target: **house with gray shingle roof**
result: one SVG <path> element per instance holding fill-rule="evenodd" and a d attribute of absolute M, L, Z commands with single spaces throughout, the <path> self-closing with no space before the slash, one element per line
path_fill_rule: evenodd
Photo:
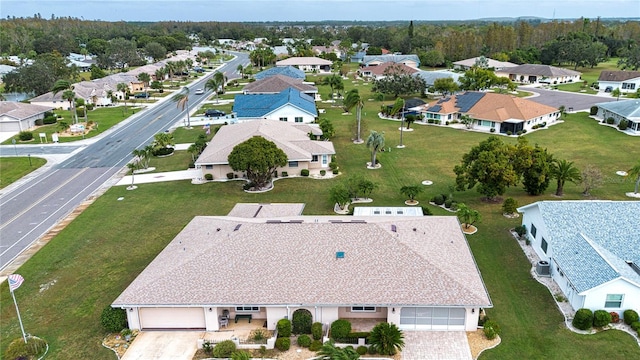
<path fill-rule="evenodd" d="M 456 216 L 354 216 L 350 217 L 287 215 L 264 217 L 260 215 L 269 204 L 253 205 L 254 211 L 244 211 L 249 217 L 196 216 L 112 303 L 113 307 L 126 309 L 129 328 L 146 330 L 163 329 L 197 329 L 209 331 L 219 331 L 219 317 L 228 314 L 233 323 L 235 319 L 273 330 L 280 319 L 291 319 L 295 311 L 308 311 L 314 322 L 328 324 L 338 319 L 396 323 L 403 330 L 439 330 L 476 331 L 480 309 L 492 307 L 492 303 Z"/>
<path fill-rule="evenodd" d="M 573 70 L 546 65 L 536 64 L 525 64 L 514 67 L 509 67 L 495 72 L 498 77 L 507 77 L 512 81 L 522 83 L 533 83 L 560 84 L 580 81 L 581 73 Z"/>
<path fill-rule="evenodd" d="M 374 66 L 382 64 L 382 63 L 391 62 L 405 65 L 415 69 L 419 68 L 420 64 L 420 61 L 418 56 L 414 54 L 403 55 L 401 54 L 384 54 L 382 55 L 365 55 L 361 62 L 361 66 Z"/>
<path fill-rule="evenodd" d="M 314 122 L 317 116 L 317 111 L 314 99 L 311 96 L 307 95 L 292 87 L 289 87 L 278 93 L 239 94 L 235 96 L 234 100 L 233 111 L 240 122 L 241 121 L 259 119 L 266 119 L 299 123 L 310 123 Z"/>
<path fill-rule="evenodd" d="M 585 308 L 619 313 L 621 317 L 624 310 L 629 309 L 640 311 L 640 223 L 637 218 L 640 213 L 640 201 L 540 201 L 518 208 L 519 212 L 523 213 L 522 223 L 527 229 L 527 235 L 540 259 L 547 262 L 549 274 L 559 286 L 574 309 Z"/>
<path fill-rule="evenodd" d="M 474 66 L 476 66 L 480 63 L 486 61 L 486 67 L 495 71 L 499 71 L 504 69 L 518 66 L 517 64 L 509 62 L 500 61 L 485 57 L 474 57 L 454 62 L 453 63 L 453 68 L 459 70 L 468 70 Z"/>
<path fill-rule="evenodd" d="M 276 67 L 280 67 L 293 66 L 297 68 L 306 72 L 330 72 L 333 62 L 328 60 L 323 59 L 318 57 L 291 57 L 286 59 L 282 60 L 276 62 Z"/>
<path fill-rule="evenodd" d="M 621 93 L 634 93 L 640 89 L 640 71 L 616 71 L 606 70 L 601 72 L 598 79 L 599 90 L 603 91 L 610 87 L 611 90 L 615 89 L 619 89 Z"/>
<path fill-rule="evenodd" d="M 310 134 L 317 138 L 321 136 L 322 132 L 318 125 L 294 123 L 260 119 L 255 120 L 222 126 L 195 162 L 195 167 L 201 171 L 200 179 L 204 179 L 206 173 L 212 174 L 215 180 L 227 179 L 227 173 L 233 173 L 239 177 L 243 177 L 242 172 L 234 173 L 228 163 L 228 157 L 235 146 L 255 136 L 260 136 L 272 142 L 287 155 L 288 163 L 285 167 L 278 168 L 278 173 L 285 171 L 291 175 L 299 175 L 302 169 L 308 169 L 311 174 L 316 174 L 323 170 L 328 170 L 332 155 L 336 153 L 332 142 L 315 140 L 310 139 Z"/>
<path fill-rule="evenodd" d="M 9 101 L 0 101 L 0 132 L 18 132 L 27 130 L 35 126 L 35 121 L 39 119 L 43 119 L 45 112 L 53 110 L 53 107 L 47 106 L 42 106 Z"/>
<path fill-rule="evenodd" d="M 622 120 L 627 120 L 627 128 L 624 132 L 634 135 L 640 135 L 640 99 L 629 99 L 631 100 L 616 101 L 614 102 L 598 103 L 594 105 L 598 107 L 598 111 L 596 117 L 602 120 L 610 118 L 614 118 L 614 125 L 617 127 Z"/>
<path fill-rule="evenodd" d="M 307 95 L 315 99 L 318 98 L 318 88 L 310 83 L 306 83 L 301 79 L 292 78 L 284 75 L 273 75 L 247 84 L 243 89 L 243 94 L 277 94 L 291 87 L 296 89 L 302 93 Z"/>
<path fill-rule="evenodd" d="M 293 66 L 284 66 L 282 67 L 273 67 L 265 70 L 258 73 L 253 76 L 256 80 L 261 80 L 261 79 L 276 75 L 282 75 L 297 79 L 305 79 L 306 75 L 303 71 Z"/>

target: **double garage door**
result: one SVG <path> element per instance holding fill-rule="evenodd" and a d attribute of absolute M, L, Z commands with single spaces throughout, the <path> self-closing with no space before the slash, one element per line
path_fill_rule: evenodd
<path fill-rule="evenodd" d="M 400 328 L 404 330 L 465 330 L 465 320 L 466 310 L 462 308 L 430 307 L 404 307 L 401 309 Z"/>
<path fill-rule="evenodd" d="M 166 329 L 206 329 L 204 308 L 139 308 L 140 325 L 143 330 Z"/>

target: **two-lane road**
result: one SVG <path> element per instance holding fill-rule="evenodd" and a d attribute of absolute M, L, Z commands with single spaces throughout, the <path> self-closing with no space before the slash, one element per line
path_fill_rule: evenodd
<path fill-rule="evenodd" d="M 122 168 L 132 157 L 131 152 L 150 143 L 154 135 L 164 131 L 183 120 L 185 114 L 171 100 L 158 103 L 138 113 L 127 123 L 108 133 L 98 140 L 78 151 L 65 161 L 55 166 L 48 172 L 0 197 L 0 271 L 34 242 L 71 212 Z M 78 149 L 78 145 L 65 144 L 57 146 L 14 147 L 10 145 L 0 147 L 0 155 L 12 155 L 19 150 L 20 154 L 56 153 L 57 148 L 62 153 L 70 153 Z M 246 54 L 234 53 L 237 57 L 220 68 L 229 79 L 237 78 L 236 69 L 239 64 L 245 65 L 249 62 Z M 189 108 L 196 108 L 207 96 L 190 95 Z M 190 85 L 190 89 L 202 88 L 209 75 Z"/>

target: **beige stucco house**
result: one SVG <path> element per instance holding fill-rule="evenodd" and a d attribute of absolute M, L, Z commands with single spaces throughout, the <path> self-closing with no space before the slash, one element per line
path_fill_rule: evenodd
<path fill-rule="evenodd" d="M 9 101 L 0 101 L 0 132 L 18 132 L 27 130 L 35 126 L 36 120 L 44 118 L 45 111 L 46 112 L 54 109 L 50 106 L 42 106 Z"/>

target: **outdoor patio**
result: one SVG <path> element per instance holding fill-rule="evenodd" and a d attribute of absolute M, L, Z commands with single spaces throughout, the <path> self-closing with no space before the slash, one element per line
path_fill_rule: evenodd
<path fill-rule="evenodd" d="M 239 319 L 237 323 L 231 318 L 227 327 L 222 327 L 217 331 L 210 331 L 204 333 L 203 339 L 213 342 L 218 342 L 231 339 L 232 337 L 237 338 L 241 341 L 243 341 L 247 339 L 253 330 L 261 329 L 266 333 L 269 338 L 272 334 L 272 332 L 263 327 L 264 319 L 253 319 L 250 324 L 247 319 Z"/>
<path fill-rule="evenodd" d="M 388 321 L 384 318 L 345 318 L 351 323 L 352 327 L 352 332 L 369 332 L 379 323 Z"/>

